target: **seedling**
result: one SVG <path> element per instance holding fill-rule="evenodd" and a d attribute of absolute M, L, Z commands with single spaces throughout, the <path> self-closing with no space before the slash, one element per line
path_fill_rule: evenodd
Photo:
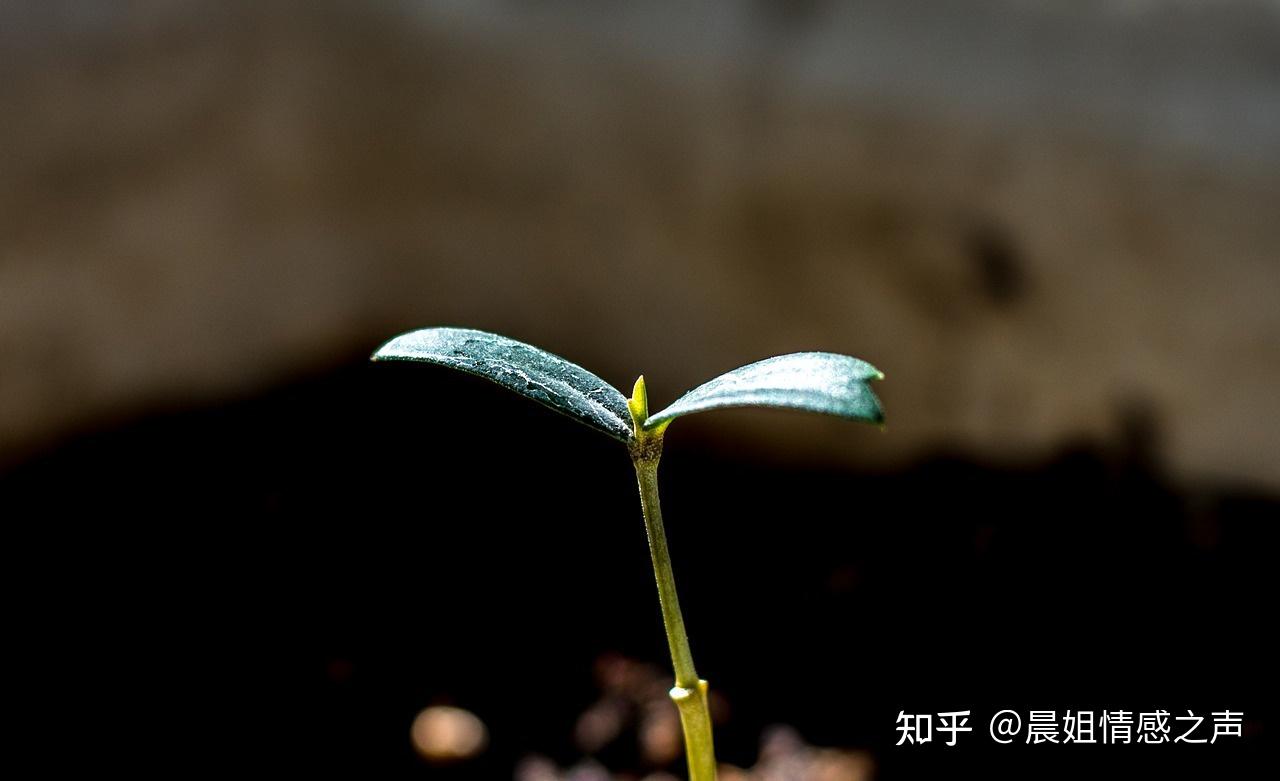
<path fill-rule="evenodd" d="M 691 390 L 662 411 L 650 415 L 644 376 L 637 378 L 629 399 L 603 380 L 579 366 L 533 346 L 488 332 L 455 328 L 429 328 L 405 333 L 384 344 L 373 354 L 374 361 L 397 360 L 425 362 L 478 375 L 588 425 L 626 445 L 634 465 L 663 618 L 676 680 L 669 694 L 677 706 L 684 733 L 690 781 L 714 781 L 716 773 L 706 682 L 696 674 L 676 591 L 659 502 L 657 471 L 667 427 L 678 417 L 707 410 L 736 407 L 767 407 L 805 410 L 879 424 L 883 419 L 882 409 L 868 382 L 883 378 L 882 373 L 864 361 L 849 356 L 819 352 L 796 353 L 770 358 L 735 369 Z"/>

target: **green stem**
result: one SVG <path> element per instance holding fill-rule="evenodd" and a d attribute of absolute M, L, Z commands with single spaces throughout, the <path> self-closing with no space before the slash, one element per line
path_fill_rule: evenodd
<path fill-rule="evenodd" d="M 657 460 L 638 460 L 634 462 L 639 485 L 641 502 L 664 622 L 674 668 L 676 686 L 684 688 L 695 688 L 699 679 L 695 670 L 674 581 L 659 499 L 657 480 Z"/>
<path fill-rule="evenodd" d="M 630 406 L 635 422 L 636 439 L 631 449 L 663 618 L 675 674 L 675 684 L 669 694 L 678 709 L 684 733 L 690 781 L 716 781 L 716 769 L 706 681 L 699 678 L 694 666 L 677 594 L 663 522 L 659 497 L 657 474 L 662 448 L 663 430 L 645 432 L 642 426 L 649 410 L 642 376 L 638 381 Z"/>

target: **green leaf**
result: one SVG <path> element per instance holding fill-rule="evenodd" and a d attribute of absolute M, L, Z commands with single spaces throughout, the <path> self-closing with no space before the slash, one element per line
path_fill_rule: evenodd
<path fill-rule="evenodd" d="M 378 349 L 371 358 L 375 361 L 399 360 L 424 362 L 456 369 L 482 377 L 584 423 L 625 443 L 632 439 L 632 424 L 625 397 L 602 379 L 579 366 L 533 346 L 498 335 L 477 330 L 441 327 L 417 330 L 397 336 Z"/>
<path fill-rule="evenodd" d="M 667 408 L 649 417 L 644 426 L 647 431 L 657 428 L 680 416 L 714 409 L 746 407 L 790 408 L 834 415 L 855 420 L 877 423 L 883 422 L 882 406 L 868 384 L 870 380 L 883 378 L 883 373 L 864 361 L 837 353 L 806 352 L 773 357 L 728 372 L 690 391 Z"/>

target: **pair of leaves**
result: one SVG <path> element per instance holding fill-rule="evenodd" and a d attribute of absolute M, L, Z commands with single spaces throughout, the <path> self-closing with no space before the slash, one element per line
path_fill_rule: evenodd
<path fill-rule="evenodd" d="M 373 356 L 374 361 L 395 360 L 426 362 L 478 375 L 575 419 L 627 444 L 635 438 L 626 397 L 599 377 L 577 365 L 528 344 L 483 331 L 455 328 L 428 328 L 401 334 L 383 345 Z M 642 427 L 650 432 L 681 416 L 713 409 L 736 407 L 768 407 L 806 410 L 880 424 L 883 419 L 882 409 L 868 382 L 884 376 L 868 363 L 849 356 L 820 352 L 802 352 L 770 358 L 735 369 L 691 390 L 667 408 L 647 417 Z"/>

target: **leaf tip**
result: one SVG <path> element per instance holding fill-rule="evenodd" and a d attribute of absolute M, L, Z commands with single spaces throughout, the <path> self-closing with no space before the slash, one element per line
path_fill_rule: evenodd
<path fill-rule="evenodd" d="M 369 359 L 372 362 L 380 362 L 397 357 L 389 348 L 404 336 L 402 334 L 385 341 L 374 350 Z"/>

